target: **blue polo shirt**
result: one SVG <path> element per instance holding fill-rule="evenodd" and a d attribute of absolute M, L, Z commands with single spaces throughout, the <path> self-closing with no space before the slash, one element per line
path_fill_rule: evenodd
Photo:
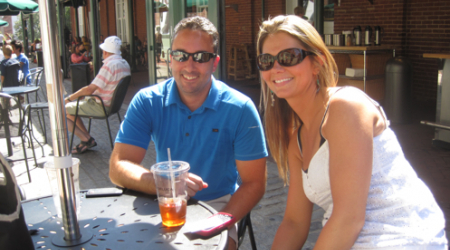
<path fill-rule="evenodd" d="M 222 82 L 214 79 L 208 96 L 203 105 L 193 112 L 181 101 L 175 81 L 171 78 L 164 82 L 140 90 L 134 97 L 128 108 L 124 121 L 116 138 L 116 142 L 134 145 L 147 149 L 151 140 L 154 140 L 157 156 L 157 162 L 168 161 L 167 148 L 170 148 L 172 160 L 187 161 L 190 165 L 190 172 L 200 176 L 208 183 L 209 187 L 197 193 L 194 197 L 199 200 L 210 200 L 229 194 L 233 194 L 236 189 L 237 170 L 235 160 L 246 161 L 268 157 L 264 136 L 263 129 L 258 112 L 250 98 L 231 88 Z"/>
<path fill-rule="evenodd" d="M 24 64 L 21 68 L 22 72 L 23 72 L 24 76 L 26 79 L 26 84 L 31 84 L 31 75 L 29 75 L 29 61 L 25 54 L 21 53 L 20 55 L 16 57 L 17 58 L 15 59 Z"/>

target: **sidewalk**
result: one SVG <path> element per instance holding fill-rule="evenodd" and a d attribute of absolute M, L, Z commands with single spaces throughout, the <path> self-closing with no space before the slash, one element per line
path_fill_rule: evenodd
<path fill-rule="evenodd" d="M 434 108 L 426 105 L 415 105 L 414 110 L 414 123 L 408 124 L 391 126 L 397 135 L 406 155 L 418 174 L 430 188 L 447 218 L 450 218 L 450 155 L 448 151 L 431 146 L 431 140 L 434 136 L 434 129 L 418 124 L 419 120 L 434 120 Z M 283 186 L 282 180 L 278 176 L 276 164 L 270 160 L 267 163 L 268 175 L 266 192 L 263 198 L 251 213 L 254 232 L 258 249 L 270 249 L 274 236 L 283 216 L 286 204 L 288 188 Z M 109 179 L 109 159 L 111 151 L 108 135 L 104 120 L 92 120 L 91 132 L 99 145 L 83 154 L 72 156 L 80 159 L 80 188 L 84 189 L 110 187 L 114 186 Z M 38 160 L 38 166 L 33 168 L 33 161 L 29 160 L 31 171 L 32 182 L 28 183 L 24 161 L 14 162 L 12 166 L 19 184 L 25 192 L 28 199 L 51 194 L 50 188 L 43 164 L 47 161 L 48 157 L 42 157 L 40 148 L 36 148 Z M 321 229 L 321 222 L 323 214 L 323 209 L 315 207 L 311 229 L 307 242 L 302 249 L 312 249 Z M 230 85 L 252 97 L 257 105 L 259 89 L 254 86 L 242 87 L 230 81 Z M 156 157 L 153 143 L 151 143 L 142 164 L 148 168 L 156 162 Z M 52 153 L 52 141 L 49 121 L 46 120 L 48 145 L 45 145 L 45 156 Z M 119 122 L 117 116 L 111 116 L 110 121 L 111 130 L 114 137 L 119 128 Z M 44 140 L 37 121 L 33 121 L 35 134 L 40 142 Z M 139 76 L 135 78 L 133 73 L 134 87 L 147 85 Z M 245 240 L 240 249 L 245 250 L 252 249 L 247 234 Z M 67 92 L 71 90 L 71 79 L 65 79 L 63 83 Z M 15 144 L 14 151 L 20 154 L 21 146 L 18 140 Z M 122 118 L 125 114 L 128 104 L 124 104 L 120 112 Z M 0 139 L 1 146 L 6 144 L 5 139 Z M 0 151 L 5 155 L 6 147 L 2 147 Z M 74 145 L 78 143 L 80 139 L 74 138 Z M 447 229 L 450 224 L 447 219 Z"/>
<path fill-rule="evenodd" d="M 278 175 L 276 164 L 268 160 L 267 166 L 268 170 L 268 176 L 266 192 L 263 198 L 252 212 L 252 222 L 257 245 L 258 249 L 270 249 L 274 236 L 283 216 L 287 197 L 287 187 L 284 187 L 282 182 Z M 104 120 L 92 120 L 91 131 L 99 145 L 83 154 L 77 154 L 72 156 L 80 159 L 80 189 L 114 187 L 109 178 L 109 158 L 112 151 L 110 145 L 107 131 Z M 29 184 L 24 161 L 15 162 L 11 164 L 19 184 L 25 192 L 27 199 L 30 199 L 52 194 L 45 170 L 43 168 L 44 163 L 49 159 L 48 155 L 53 153 L 51 148 L 52 142 L 50 124 L 48 117 L 48 113 L 46 111 L 47 138 L 48 144 L 44 146 L 45 155 L 42 156 L 41 149 L 37 147 L 37 143 L 35 143 L 38 166 L 34 167 L 33 159 L 29 159 L 30 170 L 32 180 Z M 321 227 L 321 218 L 323 213 L 321 209 L 317 208 L 315 212 L 315 221 L 311 227 L 315 230 L 311 233 L 307 243 L 303 249 L 312 249 Z M 154 144 L 150 143 L 149 148 L 142 164 L 149 168 L 156 162 L 156 154 L 154 148 Z M 117 116 L 110 116 L 110 122 L 111 130 L 113 134 L 114 138 L 119 128 L 119 122 Z M 35 135 L 40 142 L 44 142 L 43 134 L 40 130 L 37 119 L 33 119 L 33 123 Z M 247 234 L 245 240 L 240 249 L 245 250 L 252 248 Z M 21 154 L 21 145 L 20 140 L 17 140 L 13 149 L 15 154 Z M 71 88 L 71 79 L 64 79 L 64 87 L 70 94 Z M 127 108 L 127 104 L 123 104 L 120 114 L 123 119 Z M 143 84 L 136 81 L 139 79 L 134 79 L 134 87 L 141 85 Z M 74 145 L 78 144 L 79 140 L 75 136 L 74 141 Z M 6 141 L 1 138 L 0 143 L 5 146 Z M 1 149 L 2 154 L 6 155 L 5 149 Z"/>

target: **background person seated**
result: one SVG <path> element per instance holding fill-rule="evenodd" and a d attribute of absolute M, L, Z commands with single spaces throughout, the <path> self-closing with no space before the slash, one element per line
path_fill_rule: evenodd
<path fill-rule="evenodd" d="M 89 39 L 90 38 L 88 38 L 85 36 L 84 36 L 81 38 L 85 51 L 87 51 L 87 53 L 90 57 L 91 46 L 91 43 Z"/>
<path fill-rule="evenodd" d="M 121 47 L 121 40 L 116 36 L 112 36 L 105 39 L 105 42 L 98 46 L 102 49 L 103 63 L 104 63 L 95 79 L 89 85 L 82 88 L 65 99 L 67 119 L 67 123 L 69 131 L 73 131 L 73 127 L 75 124 L 75 135 L 81 139 L 81 143 L 72 149 L 72 154 L 85 152 L 88 149 L 97 145 L 95 139 L 91 137 L 83 123 L 80 117 L 75 122 L 75 115 L 77 107 L 77 98 L 89 95 L 99 95 L 107 109 L 109 109 L 114 91 L 121 79 L 129 75 L 130 75 L 130 68 L 128 63 L 122 58 L 120 49 Z M 97 98 L 89 97 L 79 101 L 78 114 L 83 115 L 94 115 L 101 116 L 105 114 L 101 103 Z"/>
<path fill-rule="evenodd" d="M 88 52 L 86 51 L 84 51 L 84 45 L 81 43 L 77 43 L 79 44 L 74 45 L 72 49 L 71 61 L 74 65 L 75 64 L 86 62 L 90 62 L 91 60 L 90 56 L 89 58 L 88 56 Z"/>
<path fill-rule="evenodd" d="M 20 81 L 19 80 L 20 63 L 16 59 L 12 59 L 11 56 L 13 52 L 12 47 L 11 45 L 7 45 L 3 47 L 3 53 L 5 57 L 5 59 L 1 61 L 0 65 L 1 77 L 1 81 L 2 87 L 8 87 L 19 86 Z"/>

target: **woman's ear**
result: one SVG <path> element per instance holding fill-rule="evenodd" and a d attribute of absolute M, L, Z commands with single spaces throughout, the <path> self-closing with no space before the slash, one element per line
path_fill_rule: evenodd
<path fill-rule="evenodd" d="M 313 61 L 313 73 L 316 75 L 318 75 L 325 62 L 325 57 L 322 55 L 315 55 Z"/>

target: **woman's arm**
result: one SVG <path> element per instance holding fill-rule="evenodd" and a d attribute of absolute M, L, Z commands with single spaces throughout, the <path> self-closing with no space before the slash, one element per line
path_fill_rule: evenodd
<path fill-rule="evenodd" d="M 286 250 L 293 249 L 301 249 L 307 238 L 309 231 L 313 206 L 304 193 L 302 181 L 302 161 L 296 138 L 297 133 L 293 133 L 290 140 L 288 156 L 289 166 L 289 188 L 287 201 L 287 205 L 283 219 L 278 229 L 273 242 L 272 249 L 282 249 Z"/>
<path fill-rule="evenodd" d="M 331 99 L 327 118 L 324 123 L 322 131 L 329 144 L 330 150 L 330 182 L 333 201 L 333 209 L 332 214 L 320 234 L 314 249 L 350 249 L 354 244 L 364 224 L 367 198 L 371 179 L 372 167 L 374 131 L 380 127 L 379 113 L 371 102 L 363 94 L 357 94 L 352 91 L 343 91 L 337 94 Z"/>
<path fill-rule="evenodd" d="M 76 53 L 72 53 L 71 58 L 71 60 L 73 64 L 77 64 L 83 62 L 82 56 L 77 55 Z"/>

